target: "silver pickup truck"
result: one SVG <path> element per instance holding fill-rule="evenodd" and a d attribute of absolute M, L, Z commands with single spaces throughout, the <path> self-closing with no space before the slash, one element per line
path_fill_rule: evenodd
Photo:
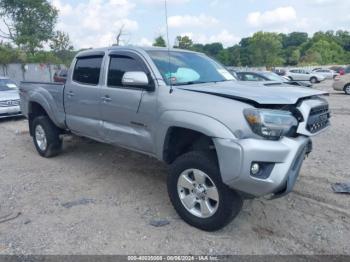
<path fill-rule="evenodd" d="M 327 93 L 310 89 L 279 85 L 264 86 L 259 84 L 242 85 L 220 64 L 202 54 L 176 49 L 121 47 L 107 48 L 83 51 L 76 56 L 69 70 L 66 84 L 22 82 L 20 86 L 21 108 L 29 123 L 29 129 L 38 153 L 44 157 L 52 157 L 60 152 L 62 145 L 62 134 L 71 133 L 106 143 L 123 147 L 155 157 L 169 165 L 167 184 L 170 199 L 179 215 L 189 224 L 207 231 L 218 230 L 230 222 L 241 210 L 244 199 L 260 197 L 279 198 L 291 192 L 296 181 L 305 156 L 311 152 L 312 146 L 310 137 L 317 135 L 329 126 L 329 106 L 324 97 Z"/>

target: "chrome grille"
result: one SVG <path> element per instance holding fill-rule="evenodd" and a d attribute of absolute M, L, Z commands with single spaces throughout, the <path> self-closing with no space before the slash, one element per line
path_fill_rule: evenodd
<path fill-rule="evenodd" d="M 329 124 L 330 115 L 329 108 L 328 104 L 326 105 L 322 105 L 315 107 L 310 110 L 310 112 L 307 123 L 307 130 L 311 133 L 316 133 L 327 127 Z"/>
<path fill-rule="evenodd" d="M 4 101 L 0 101 L 0 107 L 8 107 L 19 106 L 20 104 L 20 100 L 6 100 Z"/>

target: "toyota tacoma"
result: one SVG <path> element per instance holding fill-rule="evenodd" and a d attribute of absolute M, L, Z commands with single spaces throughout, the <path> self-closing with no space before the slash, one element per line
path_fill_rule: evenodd
<path fill-rule="evenodd" d="M 209 231 L 217 230 L 228 224 L 241 210 L 244 199 L 262 197 L 273 199 L 281 197 L 291 192 L 295 184 L 305 157 L 312 149 L 311 138 L 328 128 L 330 115 L 326 92 L 284 85 L 242 85 L 219 63 L 200 53 L 176 49 L 124 47 L 112 47 L 84 51 L 77 54 L 69 70 L 65 84 L 22 82 L 20 86 L 21 110 L 28 119 L 30 133 L 39 154 L 44 157 L 53 157 L 61 151 L 63 134 L 71 133 L 146 154 L 165 162 L 169 167 L 167 186 L 170 199 L 178 214 L 190 225 Z"/>

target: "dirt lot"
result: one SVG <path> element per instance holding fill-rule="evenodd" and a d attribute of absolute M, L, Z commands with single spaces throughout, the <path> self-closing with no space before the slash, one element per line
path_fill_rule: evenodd
<path fill-rule="evenodd" d="M 79 138 L 68 138 L 65 142 L 64 153 L 54 159 L 45 159 L 38 156 L 28 133 L 26 119 L 0 121 L 0 218 L 12 213 L 12 217 L 21 212 L 17 218 L 0 224 L 0 254 L 184 254 L 350 254 L 350 195 L 337 195 L 332 192 L 330 183 L 350 181 L 350 97 L 339 93 L 334 93 L 330 88 L 331 83 L 327 82 L 316 87 L 332 92 L 329 99 L 333 113 L 331 129 L 314 140 L 314 152 L 306 161 L 302 169 L 295 191 L 285 198 L 272 201 L 260 199 L 245 202 L 243 211 L 231 224 L 222 230 L 214 233 L 203 232 L 189 226 L 180 219 L 172 207 L 167 196 L 165 181 L 166 167 L 161 163 L 146 156 Z M 162 227 L 153 227 L 149 222 L 155 219 L 166 219 L 171 223 Z"/>

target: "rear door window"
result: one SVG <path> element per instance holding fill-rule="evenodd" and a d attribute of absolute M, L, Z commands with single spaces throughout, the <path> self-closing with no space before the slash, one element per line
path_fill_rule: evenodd
<path fill-rule="evenodd" d="M 75 66 L 73 76 L 73 80 L 80 83 L 90 85 L 98 85 L 100 76 L 101 66 L 103 58 L 102 56 L 92 56 L 90 57 L 84 57 L 78 58 Z"/>
<path fill-rule="evenodd" d="M 246 73 L 244 76 L 245 80 L 248 81 L 263 81 L 264 79 L 257 75 L 253 74 Z"/>

